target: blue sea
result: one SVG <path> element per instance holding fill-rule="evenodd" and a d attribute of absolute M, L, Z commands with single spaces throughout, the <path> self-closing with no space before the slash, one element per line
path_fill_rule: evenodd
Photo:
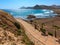
<path fill-rule="evenodd" d="M 16 18 L 19 18 L 26 19 L 28 15 L 31 15 L 29 14 L 36 16 L 38 18 L 48 18 L 56 16 L 58 14 L 55 14 L 53 10 L 41 9 L 1 9 L 4 11 L 9 13 Z"/>

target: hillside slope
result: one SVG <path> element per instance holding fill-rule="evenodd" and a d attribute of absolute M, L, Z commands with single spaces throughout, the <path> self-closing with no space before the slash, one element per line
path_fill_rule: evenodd
<path fill-rule="evenodd" d="M 20 27 L 18 24 L 19 24 L 11 15 L 5 12 L 0 10 L 0 45 L 24 45 L 22 44 L 21 44 L 21 40 L 22 36 L 18 35 L 18 31 Z"/>

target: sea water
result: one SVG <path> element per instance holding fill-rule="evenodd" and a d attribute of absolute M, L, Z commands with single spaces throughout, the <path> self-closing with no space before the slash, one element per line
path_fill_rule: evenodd
<path fill-rule="evenodd" d="M 58 14 L 55 14 L 53 10 L 41 9 L 1 9 L 4 11 L 9 13 L 16 18 L 21 18 L 26 19 L 28 15 L 33 15 L 37 17 L 38 18 L 48 18 L 56 16 Z"/>

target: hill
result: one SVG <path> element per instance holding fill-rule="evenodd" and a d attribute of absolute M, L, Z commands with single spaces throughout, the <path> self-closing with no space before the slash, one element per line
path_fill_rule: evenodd
<path fill-rule="evenodd" d="M 58 5 L 53 5 L 49 6 L 43 5 L 36 5 L 32 7 L 21 7 L 21 9 L 60 9 L 60 6 Z"/>
<path fill-rule="evenodd" d="M 18 35 L 18 30 L 20 29 L 20 25 L 19 24 L 14 18 L 15 17 L 13 17 L 9 14 L 1 10 L 0 11 L 0 45 L 19 45 L 17 44 L 21 45 L 19 44 L 23 45 L 21 43 L 21 36 L 19 35 L 20 33 Z"/>

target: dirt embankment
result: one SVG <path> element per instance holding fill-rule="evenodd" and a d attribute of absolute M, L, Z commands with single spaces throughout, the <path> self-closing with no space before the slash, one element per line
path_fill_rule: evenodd
<path fill-rule="evenodd" d="M 0 45 L 24 45 L 21 43 L 22 36 L 19 35 L 21 33 L 17 31 L 20 29 L 19 23 L 14 19 L 14 17 L 9 14 L 1 10 L 0 10 Z M 18 37 L 17 34 L 18 34 Z M 18 33 L 19 33 L 19 34 Z"/>
<path fill-rule="evenodd" d="M 55 28 L 53 27 L 54 25 L 60 27 L 60 17 L 56 17 L 52 18 L 42 19 L 33 20 L 33 22 L 31 24 L 35 27 L 40 31 L 40 29 L 42 25 L 42 23 L 46 24 L 44 25 L 44 29 L 45 29 L 49 32 L 51 32 L 55 37 Z M 56 29 L 56 33 L 57 37 L 60 37 L 60 29 Z"/>
<path fill-rule="evenodd" d="M 60 9 L 52 9 L 55 13 L 60 14 Z"/>
<path fill-rule="evenodd" d="M 40 29 L 43 22 L 45 24 L 44 28 L 49 32 L 53 34 L 55 37 L 55 27 L 54 29 L 53 25 L 60 27 L 60 9 L 52 9 L 56 12 L 55 13 L 59 14 L 57 16 L 52 18 L 48 18 L 36 19 L 31 22 L 30 20 L 30 23 L 40 31 Z M 60 29 L 56 29 L 56 34 L 59 39 L 60 37 Z"/>

